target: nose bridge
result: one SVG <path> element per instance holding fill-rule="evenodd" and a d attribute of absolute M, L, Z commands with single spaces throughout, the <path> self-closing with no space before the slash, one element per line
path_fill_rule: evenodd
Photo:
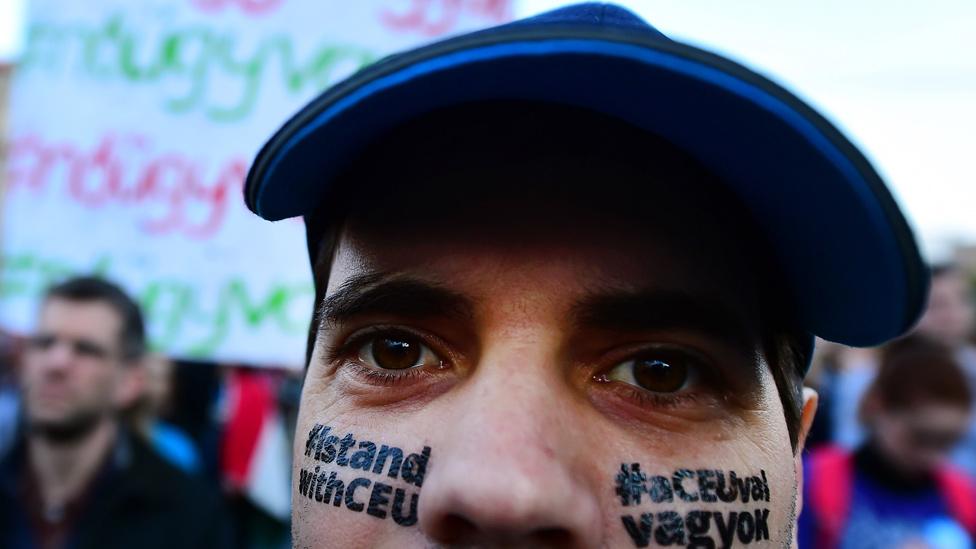
<path fill-rule="evenodd" d="M 567 434 L 561 429 L 561 401 L 568 398 L 569 388 L 553 344 L 542 336 L 517 338 L 513 336 L 486 348 L 464 392 L 465 404 L 462 408 L 465 421 L 457 423 L 459 440 L 466 440 L 465 446 L 473 451 L 498 453 L 499 464 L 510 460 L 509 466 L 519 469 L 532 469 L 552 460 L 555 446 L 566 446 L 564 439 Z M 472 425 L 478 426 L 476 433 L 469 430 Z"/>
<path fill-rule="evenodd" d="M 479 430 L 489 432 L 491 436 L 468 434 L 475 445 L 497 446 L 508 459 L 528 466 L 543 458 L 551 458 L 552 446 L 559 445 L 563 434 L 559 428 L 560 410 L 559 401 L 566 398 L 566 381 L 559 371 L 559 366 L 543 351 L 524 343 L 486 354 L 469 388 L 471 394 L 470 406 L 465 407 L 465 411 L 470 417 L 465 423 L 484 426 Z"/>
<path fill-rule="evenodd" d="M 40 352 L 39 358 L 45 370 L 62 370 L 70 366 L 74 357 L 74 350 L 71 342 L 66 340 L 58 339 L 48 348 Z"/>
<path fill-rule="evenodd" d="M 579 455 L 577 446 L 561 417 L 565 410 L 566 381 L 543 343 L 522 341 L 486 349 L 473 375 L 456 397 L 453 415 L 441 455 L 424 487 L 420 508 L 420 523 L 434 539 L 448 543 L 525 541 L 537 545 L 553 543 L 563 546 L 590 546 L 599 544 L 591 537 L 599 535 L 599 510 L 595 494 L 588 492 L 585 482 L 574 473 Z"/>

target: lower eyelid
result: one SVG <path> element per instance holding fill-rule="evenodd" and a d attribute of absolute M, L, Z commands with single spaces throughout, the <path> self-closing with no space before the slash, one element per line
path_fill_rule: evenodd
<path fill-rule="evenodd" d="M 426 374 L 421 367 L 398 370 L 385 370 L 379 369 L 363 364 L 356 362 L 352 362 L 346 365 L 352 368 L 357 376 L 366 379 L 379 385 L 393 385 L 409 379 L 413 379 Z"/>
<path fill-rule="evenodd" d="M 707 392 L 693 391 L 671 394 L 659 394 L 651 393 L 638 387 L 622 383 L 608 383 L 601 390 L 592 392 L 590 398 L 594 405 L 605 413 L 616 415 L 625 420 L 635 419 L 659 426 L 667 425 L 669 429 L 681 429 L 689 422 L 717 421 L 728 419 L 730 411 L 726 404 L 726 399 L 720 395 Z"/>

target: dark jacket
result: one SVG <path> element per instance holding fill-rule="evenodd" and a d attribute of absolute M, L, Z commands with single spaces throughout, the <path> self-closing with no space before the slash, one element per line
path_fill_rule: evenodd
<path fill-rule="evenodd" d="M 122 434 L 92 490 L 87 507 L 82 513 L 71 535 L 69 544 L 72 549 L 105 548 L 220 548 L 232 546 L 230 525 L 218 492 L 201 480 L 192 478 L 167 463 L 139 438 L 128 434 Z M 23 476 L 26 472 L 26 452 L 23 444 L 14 449 L 0 464 L 0 548 L 26 548 L 35 546 L 27 514 L 21 501 Z"/>

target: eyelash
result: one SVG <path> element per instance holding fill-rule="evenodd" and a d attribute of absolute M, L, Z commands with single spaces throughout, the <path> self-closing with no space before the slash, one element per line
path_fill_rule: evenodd
<path fill-rule="evenodd" d="M 640 407 L 656 410 L 667 409 L 674 409 L 689 404 L 693 404 L 699 400 L 698 394 L 692 392 L 677 394 L 667 394 L 653 393 L 635 386 L 625 384 L 618 382 L 608 381 L 604 383 L 614 383 L 620 386 L 615 388 L 624 398 L 632 401 Z"/>
<path fill-rule="evenodd" d="M 394 370 L 385 371 L 372 368 L 355 361 L 350 361 L 345 366 L 353 369 L 357 375 L 365 379 L 372 384 L 382 386 L 394 386 L 418 378 L 429 376 L 431 373 L 424 368 L 414 368 L 396 371 Z"/>
<path fill-rule="evenodd" d="M 641 407 L 653 410 L 674 409 L 701 401 L 703 396 L 700 389 L 693 387 L 674 393 L 656 393 L 628 383 L 607 378 L 609 372 L 625 362 L 632 361 L 650 352 L 658 352 L 664 355 L 681 356 L 692 361 L 698 370 L 695 376 L 698 380 L 695 385 L 717 386 L 720 380 L 715 379 L 718 375 L 707 358 L 696 352 L 674 347 L 670 346 L 654 346 L 628 350 L 615 356 L 610 367 L 602 369 L 591 378 L 598 384 L 605 386 L 617 394 Z"/>
<path fill-rule="evenodd" d="M 386 336 L 406 336 L 417 340 L 431 348 L 444 364 L 451 364 L 448 360 L 444 358 L 445 354 L 436 350 L 428 338 L 410 330 L 398 327 L 376 326 L 353 334 L 342 343 L 329 350 L 327 354 L 327 360 L 332 363 L 342 360 L 342 366 L 353 370 L 354 375 L 373 385 L 384 386 L 393 386 L 413 380 L 432 375 L 431 371 L 422 367 L 399 370 L 380 370 L 361 363 L 358 358 L 358 351 L 371 340 Z"/>
<path fill-rule="evenodd" d="M 429 347 L 449 367 L 451 363 L 446 354 L 437 350 L 440 346 L 431 342 L 429 338 L 408 329 L 399 327 L 375 326 L 356 333 L 328 351 L 327 357 L 330 362 L 342 361 L 341 367 L 350 369 L 353 375 L 371 385 L 385 387 L 392 387 L 432 376 L 434 373 L 427 368 L 421 367 L 402 370 L 380 370 L 361 363 L 358 357 L 359 350 L 372 339 L 376 339 L 385 336 L 405 336 L 416 339 Z M 670 410 L 693 404 L 701 400 L 699 392 L 693 389 L 689 389 L 682 392 L 669 394 L 655 393 L 637 386 L 606 378 L 606 373 L 621 364 L 647 352 L 647 347 L 629 351 L 614 360 L 613 365 L 593 375 L 592 379 L 596 384 L 605 386 L 619 396 L 642 408 L 653 410 Z M 706 383 L 715 376 L 713 369 L 700 357 L 695 356 L 694 360 L 701 368 L 699 384 Z M 686 351 L 670 348 L 661 350 L 669 354 L 682 354 Z"/>

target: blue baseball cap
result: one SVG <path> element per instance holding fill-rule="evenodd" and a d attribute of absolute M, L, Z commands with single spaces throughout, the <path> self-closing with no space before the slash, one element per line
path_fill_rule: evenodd
<path fill-rule="evenodd" d="M 876 345 L 906 332 L 922 314 L 930 278 L 908 223 L 875 168 L 839 130 L 800 99 L 772 81 L 722 56 L 670 39 L 626 9 L 611 4 L 585 3 L 442 41 L 385 58 L 323 92 L 287 121 L 260 150 L 248 174 L 244 192 L 248 208 L 269 221 L 310 214 L 317 208 L 342 170 L 364 149 L 397 126 L 437 109 L 482 101 L 529 100 L 573 106 L 616 117 L 674 143 L 722 180 L 741 200 L 766 235 L 795 300 L 795 318 L 799 328 L 824 339 L 855 346 Z"/>

